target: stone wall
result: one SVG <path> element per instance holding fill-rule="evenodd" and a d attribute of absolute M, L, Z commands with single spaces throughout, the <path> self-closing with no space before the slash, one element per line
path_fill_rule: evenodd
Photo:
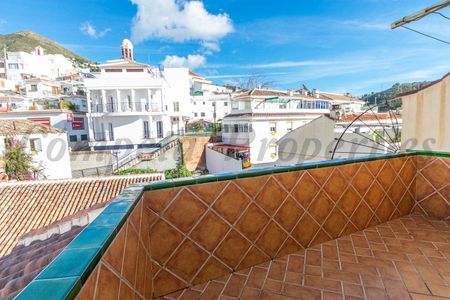
<path fill-rule="evenodd" d="M 198 170 L 198 169 L 203 170 L 206 168 L 205 145 L 209 143 L 218 142 L 222 141 L 220 137 L 185 137 L 180 140 L 182 145 L 183 155 L 183 159 L 185 163 L 187 168 L 191 171 Z"/>

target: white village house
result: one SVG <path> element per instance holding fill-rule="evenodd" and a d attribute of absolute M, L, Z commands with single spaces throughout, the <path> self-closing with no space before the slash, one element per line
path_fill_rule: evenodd
<path fill-rule="evenodd" d="M 3 157 L 8 147 L 8 143 L 12 143 L 16 141 L 21 143 L 25 146 L 26 152 L 30 154 L 32 158 L 33 166 L 38 172 L 34 174 L 30 174 L 30 178 L 41 179 L 63 179 L 72 177 L 71 170 L 69 152 L 66 133 L 63 130 L 39 124 L 31 121 L 23 120 L 6 120 L 2 119 L 0 122 L 0 157 Z"/>
<path fill-rule="evenodd" d="M 38 45 L 32 53 L 22 52 L 24 51 L 13 52 L 5 51 L 4 57 L 0 59 L 0 77 L 6 78 L 15 82 L 20 83 L 24 74 L 36 77 L 43 77 L 54 81 L 56 78 L 69 73 L 73 73 L 75 69 L 71 60 L 60 54 L 46 54 L 44 49 Z"/>
<path fill-rule="evenodd" d="M 217 85 L 201 76 L 190 71 L 191 97 L 191 105 L 192 113 L 190 121 L 193 122 L 202 120 L 211 123 L 216 123 L 220 121 L 231 112 L 231 105 L 232 91 L 225 87 Z"/>

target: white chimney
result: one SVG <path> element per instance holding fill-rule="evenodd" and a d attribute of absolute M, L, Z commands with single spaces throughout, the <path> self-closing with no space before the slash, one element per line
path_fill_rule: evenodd
<path fill-rule="evenodd" d="M 312 93 L 315 98 L 319 98 L 320 96 L 320 94 L 319 90 L 315 89 L 314 88 Z"/>

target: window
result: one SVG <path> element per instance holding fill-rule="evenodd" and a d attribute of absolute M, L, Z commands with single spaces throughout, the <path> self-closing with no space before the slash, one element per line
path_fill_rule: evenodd
<path fill-rule="evenodd" d="M 279 105 L 279 109 L 287 109 L 287 104 L 285 103 L 280 103 Z"/>
<path fill-rule="evenodd" d="M 269 145 L 269 152 L 272 158 L 276 158 L 278 155 L 278 148 L 277 144 L 273 144 Z"/>
<path fill-rule="evenodd" d="M 194 113 L 194 116 L 197 117 L 198 117 L 198 113 Z"/>
<path fill-rule="evenodd" d="M 127 96 L 128 104 L 128 108 L 131 109 L 132 108 L 132 104 L 131 97 L 130 95 Z"/>
<path fill-rule="evenodd" d="M 250 110 L 251 108 L 251 102 L 248 101 L 244 103 L 244 109 L 246 110 Z"/>
<path fill-rule="evenodd" d="M 287 122 L 286 124 L 287 130 L 288 132 L 292 131 L 293 127 L 293 122 Z"/>
<path fill-rule="evenodd" d="M 203 103 L 204 106 L 206 104 L 204 100 Z"/>
<path fill-rule="evenodd" d="M 270 130 L 272 133 L 276 133 L 277 129 L 277 125 L 276 127 L 277 124 L 274 122 L 272 122 L 268 125 L 270 126 Z"/>
<path fill-rule="evenodd" d="M 40 152 L 42 151 L 41 140 L 38 138 L 33 138 L 29 140 L 30 144 L 30 150 L 33 152 Z"/>
<path fill-rule="evenodd" d="M 88 136 L 86 134 L 82 134 L 81 137 L 81 141 L 87 141 L 88 140 Z"/>
<path fill-rule="evenodd" d="M 174 112 L 179 112 L 180 110 L 179 106 L 179 102 L 175 102 L 173 103 L 174 105 Z"/>
<path fill-rule="evenodd" d="M 9 69 L 19 69 L 19 64 L 17 63 L 9 63 L 8 66 Z"/>
<path fill-rule="evenodd" d="M 227 107 L 228 106 L 228 102 L 224 102 L 224 106 Z"/>
<path fill-rule="evenodd" d="M 159 138 L 163 138 L 164 134 L 163 133 L 163 122 L 161 121 L 157 121 L 157 137 Z"/>
<path fill-rule="evenodd" d="M 114 131 L 113 124 L 111 123 L 108 124 L 109 132 L 109 139 L 110 141 L 114 141 Z"/>
<path fill-rule="evenodd" d="M 111 73 L 115 73 L 122 72 L 122 69 L 105 69 L 105 72 Z"/>
<path fill-rule="evenodd" d="M 239 129 L 239 128 L 238 124 L 234 124 L 234 131 L 233 132 L 237 133 Z"/>
<path fill-rule="evenodd" d="M 30 86 L 30 90 L 31 92 L 35 92 L 39 89 L 37 89 L 37 85 L 34 84 Z"/>
<path fill-rule="evenodd" d="M 201 112 L 201 117 L 205 117 L 205 112 Z"/>
<path fill-rule="evenodd" d="M 193 101 L 193 105 L 196 105 L 196 101 Z"/>
<path fill-rule="evenodd" d="M 212 106 L 215 107 L 216 105 L 216 103 L 214 102 L 212 102 Z"/>
<path fill-rule="evenodd" d="M 229 126 L 230 125 L 226 124 L 224 126 L 224 131 L 225 133 L 229 133 Z"/>
<path fill-rule="evenodd" d="M 143 123 L 144 131 L 144 137 L 145 139 L 149 139 L 150 138 L 150 134 L 149 123 L 148 121 L 144 121 Z"/>
<path fill-rule="evenodd" d="M 77 136 L 75 135 L 70 135 L 69 137 L 69 141 L 72 142 L 77 142 Z"/>

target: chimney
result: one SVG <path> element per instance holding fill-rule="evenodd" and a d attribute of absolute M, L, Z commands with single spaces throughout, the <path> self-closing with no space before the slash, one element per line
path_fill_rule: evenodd
<path fill-rule="evenodd" d="M 294 91 L 290 89 L 287 91 L 288 96 L 293 97 L 294 95 Z"/>
<path fill-rule="evenodd" d="M 313 97 L 318 98 L 320 97 L 320 93 L 318 89 L 313 89 L 312 93 L 313 95 Z"/>

